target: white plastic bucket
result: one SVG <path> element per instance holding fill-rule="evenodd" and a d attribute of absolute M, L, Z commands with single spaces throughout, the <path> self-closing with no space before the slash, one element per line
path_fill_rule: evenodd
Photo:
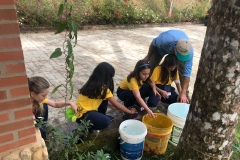
<path fill-rule="evenodd" d="M 186 119 L 189 109 L 190 104 L 182 103 L 174 103 L 168 106 L 167 116 L 172 120 L 173 124 L 173 126 L 169 141 L 169 142 L 175 146 L 177 145 L 182 132 L 182 130 L 185 124 Z"/>
<path fill-rule="evenodd" d="M 147 129 L 145 125 L 145 124 L 140 121 L 136 120 L 126 120 L 122 122 L 119 127 L 120 139 L 120 148 L 121 156 L 123 160 L 140 160 L 143 154 L 144 140 L 147 133 Z"/>

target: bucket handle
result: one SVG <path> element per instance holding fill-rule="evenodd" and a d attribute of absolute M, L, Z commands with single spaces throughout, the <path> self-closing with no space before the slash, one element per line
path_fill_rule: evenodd
<path fill-rule="evenodd" d="M 124 144 L 125 142 L 126 141 L 122 141 L 121 143 L 120 141 L 120 144 Z"/>
<path fill-rule="evenodd" d="M 120 145 L 125 143 L 125 141 L 121 140 L 123 141 L 119 143 Z M 120 140 L 120 136 L 118 139 Z"/>

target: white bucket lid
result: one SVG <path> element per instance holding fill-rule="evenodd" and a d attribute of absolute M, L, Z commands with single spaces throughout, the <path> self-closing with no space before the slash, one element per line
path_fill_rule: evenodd
<path fill-rule="evenodd" d="M 170 105 L 169 104 L 168 111 L 170 112 L 177 117 L 184 119 L 186 119 L 187 115 L 189 111 L 190 104 L 182 103 L 174 103 Z"/>
<path fill-rule="evenodd" d="M 120 135 L 123 140 L 124 141 L 130 143 L 139 143 L 143 141 L 147 133 L 147 129 L 146 125 L 142 122 L 137 120 L 126 120 L 122 122 L 119 127 L 119 131 Z M 130 127 L 132 127 L 131 130 L 137 133 L 135 135 L 126 133 L 126 130 L 124 130 Z"/>

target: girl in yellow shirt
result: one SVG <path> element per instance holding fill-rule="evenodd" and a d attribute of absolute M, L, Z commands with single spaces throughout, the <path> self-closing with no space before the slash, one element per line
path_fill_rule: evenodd
<path fill-rule="evenodd" d="M 147 61 L 141 60 L 139 60 L 136 64 L 133 72 L 130 73 L 120 84 L 120 85 L 117 90 L 117 95 L 119 99 L 123 101 L 125 106 L 128 107 L 132 106 L 137 103 L 147 111 L 150 117 L 155 118 L 155 116 L 151 110 L 151 109 L 147 106 L 156 107 L 152 105 L 150 101 L 147 101 L 148 105 L 145 103 L 144 99 L 150 95 L 150 93 L 160 98 L 160 94 L 156 91 L 156 88 L 155 83 L 150 80 L 150 65 Z"/>
<path fill-rule="evenodd" d="M 77 122 L 80 123 L 82 118 L 86 118 L 86 120 L 90 120 L 90 121 L 93 125 L 89 130 L 90 132 L 94 130 L 99 130 L 107 128 L 110 124 L 110 119 L 106 114 L 108 103 L 109 102 L 115 107 L 129 114 L 132 114 L 136 112 L 135 108 L 130 110 L 118 102 L 116 100 L 113 95 L 114 88 L 114 84 L 113 79 L 115 72 L 115 68 L 114 70 L 113 66 L 106 62 L 101 62 L 103 63 L 98 64 L 91 75 L 88 80 L 79 91 L 79 95 L 77 99 L 76 104 L 78 108 L 78 112 L 74 115 L 77 117 Z"/>
<path fill-rule="evenodd" d="M 48 118 L 48 105 L 49 105 L 55 108 L 59 108 L 64 107 L 70 105 L 72 109 L 76 112 L 77 111 L 77 107 L 75 103 L 71 102 L 56 102 L 51 100 L 47 98 L 47 96 L 49 92 L 49 88 L 50 86 L 48 81 L 44 78 L 39 76 L 35 76 L 28 79 L 28 82 L 30 94 L 30 98 L 32 102 L 32 111 L 35 119 L 40 119 L 42 118 L 45 123 L 47 122 Z M 46 130 L 45 126 L 42 126 L 42 128 L 40 128 L 41 135 L 44 140 L 47 138 L 46 135 Z"/>
<path fill-rule="evenodd" d="M 162 95 L 161 102 L 169 104 L 177 102 L 177 99 L 178 95 L 175 91 L 175 88 L 171 86 L 172 82 L 175 82 L 177 88 L 179 93 L 181 93 L 181 89 L 178 71 L 177 67 L 178 63 L 178 61 L 176 55 L 172 54 L 168 54 L 163 57 L 160 63 L 160 65 L 155 68 L 151 76 L 151 80 L 155 82 L 157 91 Z M 152 103 L 156 104 L 160 101 L 159 100 L 155 95 L 151 94 L 149 98 L 150 101 L 152 101 Z"/>

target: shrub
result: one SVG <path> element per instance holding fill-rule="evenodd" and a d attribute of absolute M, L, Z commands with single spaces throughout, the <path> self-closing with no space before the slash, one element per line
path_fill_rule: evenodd
<path fill-rule="evenodd" d="M 67 4 L 73 6 L 72 16 L 78 26 L 89 25 L 101 25 L 110 24 L 114 25 L 129 24 L 158 23 L 183 22 L 187 21 L 190 22 L 195 22 L 203 19 L 206 11 L 210 5 L 209 1 L 198 1 L 191 5 L 187 4 L 185 8 L 178 9 L 178 7 L 173 7 L 173 11 L 172 17 L 168 17 L 169 5 L 170 5 L 168 1 L 160 0 L 97 0 L 68 0 Z M 18 14 L 19 22 L 21 26 L 39 27 L 40 26 L 51 27 L 56 26 L 57 18 L 55 15 L 57 15 L 59 4 L 64 0 L 16 0 L 17 14 Z M 180 2 L 174 1 L 174 5 L 175 5 Z"/>

